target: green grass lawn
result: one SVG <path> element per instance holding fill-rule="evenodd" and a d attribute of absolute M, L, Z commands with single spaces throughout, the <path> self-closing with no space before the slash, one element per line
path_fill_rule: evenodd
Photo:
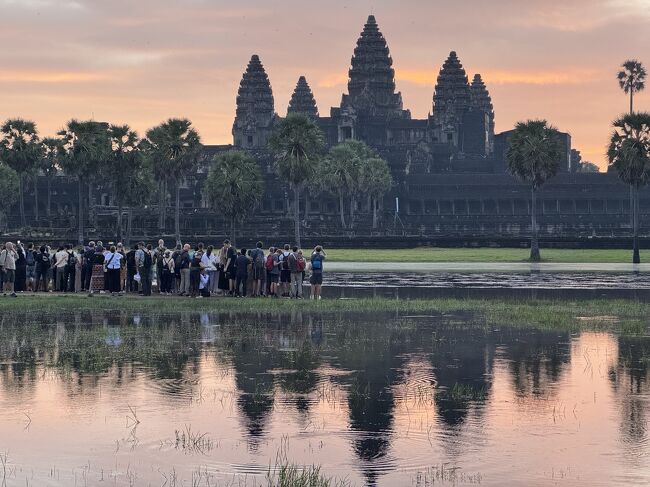
<path fill-rule="evenodd" d="M 506 326 L 571 331 L 586 329 L 607 330 L 625 334 L 646 335 L 650 333 L 650 303 L 628 300 L 611 300 L 603 299 L 583 300 L 489 299 L 425 299 L 407 300 L 385 299 L 329 299 L 321 301 L 255 298 L 249 299 L 220 298 L 198 299 L 171 297 L 150 297 L 146 298 L 133 296 L 111 297 L 105 294 L 97 296 L 42 294 L 36 296 L 23 294 L 17 298 L 0 298 L 0 314 L 18 313 L 25 314 L 77 312 L 81 310 L 114 311 L 131 311 L 152 314 L 186 312 L 219 312 L 250 315 L 258 318 L 266 313 L 275 315 L 282 314 L 294 315 L 299 311 L 307 315 L 321 316 L 325 314 L 336 315 L 349 320 L 359 313 L 390 313 L 391 317 L 430 314 L 460 314 L 466 317 L 468 324 L 493 327 Z"/>
<path fill-rule="evenodd" d="M 438 248 L 425 247 L 410 249 L 326 249 L 329 262 L 466 262 L 497 262 L 510 263 L 527 261 L 529 254 L 529 249 L 497 248 Z M 541 249 L 542 262 L 567 263 L 632 263 L 632 250 L 620 249 Z M 641 262 L 647 262 L 646 258 L 650 256 L 650 251 L 641 252 Z"/>

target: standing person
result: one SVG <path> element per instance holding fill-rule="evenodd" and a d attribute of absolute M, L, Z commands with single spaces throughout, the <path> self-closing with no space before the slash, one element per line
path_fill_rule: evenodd
<path fill-rule="evenodd" d="M 138 249 L 138 244 L 136 243 L 126 254 L 125 258 L 126 268 L 126 284 L 125 291 L 129 293 L 137 292 L 138 288 L 138 283 L 134 278 L 137 273 L 136 256 L 136 252 Z"/>
<path fill-rule="evenodd" d="M 126 276 L 127 272 L 126 265 L 126 255 L 124 247 L 122 243 L 119 241 L 116 247 L 116 250 L 122 257 L 120 261 L 121 266 L 120 269 L 120 289 L 126 292 Z"/>
<path fill-rule="evenodd" d="M 226 258 L 225 269 L 226 277 L 229 282 L 229 289 L 230 295 L 235 295 L 236 273 L 236 267 L 237 253 L 235 249 L 231 244 L 229 240 L 227 240 L 223 242 L 226 247 Z"/>
<path fill-rule="evenodd" d="M 46 246 L 42 245 L 35 257 L 36 260 L 35 273 L 34 293 L 40 290 L 47 293 L 49 289 L 48 284 L 48 273 L 51 266 L 51 261 L 49 253 Z"/>
<path fill-rule="evenodd" d="M 34 283 L 36 274 L 36 253 L 33 243 L 29 243 L 26 252 L 25 256 L 26 262 L 26 279 L 27 291 L 35 291 Z"/>
<path fill-rule="evenodd" d="M 175 263 L 171 253 L 169 250 L 165 250 L 162 260 L 161 279 L 161 284 L 160 293 L 166 295 L 170 295 L 172 291 L 172 282 L 174 278 Z"/>
<path fill-rule="evenodd" d="M 11 297 L 16 297 L 14 286 L 15 280 L 16 262 L 18 255 L 14 248 L 13 242 L 7 242 L 4 249 L 0 253 L 0 271 L 3 275 L 4 290 L 4 296 L 9 291 Z"/>
<path fill-rule="evenodd" d="M 190 255 L 190 245 L 186 243 L 183 247 L 182 251 L 178 258 L 178 263 L 180 271 L 180 282 L 179 295 L 184 296 L 189 295 L 190 287 L 190 266 L 191 262 Z"/>
<path fill-rule="evenodd" d="M 94 263 L 95 245 L 95 241 L 90 241 L 87 248 L 84 252 L 82 259 L 82 291 L 90 291 L 90 282 L 92 274 L 92 270 Z"/>
<path fill-rule="evenodd" d="M 276 250 L 272 245 L 269 249 L 269 253 L 265 259 L 266 283 L 266 295 L 269 297 L 273 296 L 275 289 L 274 284 L 273 279 L 273 272 L 275 267 L 274 263 L 275 251 Z"/>
<path fill-rule="evenodd" d="M 209 286 L 208 290 L 211 295 L 216 295 L 218 291 L 218 273 L 219 257 L 215 251 L 212 245 L 209 245 L 202 259 L 207 262 L 206 271 L 208 275 L 209 281 Z"/>
<path fill-rule="evenodd" d="M 225 295 L 229 290 L 229 281 L 227 277 L 225 269 L 226 269 L 228 249 L 224 241 L 224 244 L 219 252 L 218 275 L 218 282 L 217 286 L 221 294 Z"/>
<path fill-rule="evenodd" d="M 299 252 L 298 246 L 294 246 L 291 253 L 288 258 L 290 272 L 291 286 L 290 297 L 297 299 L 302 299 L 302 290 L 303 272 L 304 272 L 306 263 L 303 257 Z"/>
<path fill-rule="evenodd" d="M 68 255 L 65 268 L 64 291 L 71 292 L 75 292 L 75 286 L 77 263 L 78 259 L 73 249 L 71 244 L 67 244 L 65 250 Z"/>
<path fill-rule="evenodd" d="M 144 242 L 139 242 L 135 255 L 136 273 L 139 277 L 138 291 L 141 296 L 143 293 L 143 283 L 142 278 L 144 257 L 145 251 L 145 246 Z"/>
<path fill-rule="evenodd" d="M 60 246 L 54 256 L 54 279 L 55 283 L 54 287 L 55 291 L 60 292 L 64 292 L 66 289 L 65 283 L 66 271 L 67 262 L 69 257 L 68 254 L 63 246 Z"/>
<path fill-rule="evenodd" d="M 112 294 L 121 292 L 120 281 L 120 275 L 121 263 L 123 256 L 117 251 L 115 246 L 111 246 L 108 253 L 105 256 L 106 279 L 108 283 L 108 291 Z"/>
<path fill-rule="evenodd" d="M 310 259 L 311 267 L 311 275 L 310 279 L 311 289 L 311 294 L 310 298 L 313 299 L 320 300 L 323 280 L 323 263 L 326 258 L 326 254 L 321 245 L 316 245 Z"/>
<path fill-rule="evenodd" d="M 4 292 L 4 282 L 5 276 L 3 266 L 0 265 L 0 292 Z M 4 251 L 7 245 L 3 244 L 1 245 L 0 246 L 0 257 Z"/>
<path fill-rule="evenodd" d="M 290 245 L 285 243 L 284 249 L 281 253 L 280 258 L 280 284 L 282 296 L 289 296 L 289 291 L 291 280 L 291 273 L 289 267 L 289 263 L 288 259 L 290 254 Z"/>
<path fill-rule="evenodd" d="M 236 263 L 235 266 L 236 270 L 236 274 L 235 295 L 239 297 L 239 296 L 246 297 L 247 293 L 248 267 L 250 263 L 250 258 L 246 254 L 246 249 L 242 248 L 236 259 Z"/>
<path fill-rule="evenodd" d="M 197 246 L 190 262 L 190 296 L 195 297 L 199 294 L 200 276 L 203 264 L 202 262 L 203 252 L 200 246 Z"/>
<path fill-rule="evenodd" d="M 274 252 L 272 261 L 273 267 L 271 277 L 271 295 L 275 297 L 280 297 L 282 293 L 281 284 L 280 285 L 281 265 L 282 249 L 278 248 Z"/>
<path fill-rule="evenodd" d="M 104 265 L 105 260 L 104 257 L 104 248 L 100 245 L 96 245 L 93 257 L 93 262 L 91 276 L 90 280 L 89 291 L 91 294 L 97 292 L 104 293 L 104 282 L 105 278 Z"/>
<path fill-rule="evenodd" d="M 158 284 L 158 292 L 162 294 L 161 288 L 162 288 L 161 282 L 162 278 L 162 273 L 163 261 L 166 250 L 163 239 L 158 239 L 158 245 L 154 251 L 153 255 L 155 263 L 157 280 Z"/>
<path fill-rule="evenodd" d="M 75 273 L 74 286 L 74 290 L 76 293 L 81 292 L 82 288 L 82 281 L 81 277 L 82 273 L 82 265 L 83 267 L 82 261 L 84 250 L 83 246 L 80 246 L 77 252 L 77 263 Z"/>
<path fill-rule="evenodd" d="M 142 292 L 143 296 L 151 296 L 152 274 L 153 263 L 152 248 L 152 244 L 147 244 L 146 248 L 144 249 L 143 254 L 142 267 L 140 271 L 142 288 Z"/>
<path fill-rule="evenodd" d="M 180 269 L 180 256 L 182 253 L 182 248 L 179 243 L 175 248 L 173 252 L 171 252 L 171 256 L 174 260 L 174 272 L 172 278 L 172 293 L 178 293 L 180 289 L 180 282 L 181 278 Z"/>
<path fill-rule="evenodd" d="M 262 282 L 266 272 L 265 267 L 265 259 L 262 241 L 257 241 L 256 248 L 251 251 L 252 267 L 253 288 L 252 293 L 253 296 L 257 297 L 262 295 Z"/>
<path fill-rule="evenodd" d="M 26 289 L 26 260 L 25 249 L 20 241 L 18 241 L 15 249 L 18 256 L 16 260 L 16 271 L 14 287 L 14 292 L 24 292 Z"/>

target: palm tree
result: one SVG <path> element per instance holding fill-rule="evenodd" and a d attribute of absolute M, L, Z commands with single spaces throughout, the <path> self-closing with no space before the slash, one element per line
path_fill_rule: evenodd
<path fill-rule="evenodd" d="M 623 69 L 619 71 L 617 76 L 621 89 L 630 96 L 630 114 L 633 114 L 633 94 L 642 91 L 645 87 L 645 81 L 647 73 L 642 63 L 636 60 L 627 60 L 621 66 Z"/>
<path fill-rule="evenodd" d="M 142 161 L 141 153 L 139 149 L 139 139 L 137 133 L 130 129 L 129 125 L 111 125 L 109 128 L 109 134 L 111 141 L 111 155 L 104 167 L 106 176 L 113 186 L 113 193 L 115 197 L 118 208 L 117 217 L 117 238 L 120 242 L 123 238 L 123 230 L 122 219 L 124 208 L 124 202 L 127 197 L 130 190 L 133 189 L 129 182 L 135 175 L 141 171 Z"/>
<path fill-rule="evenodd" d="M 290 114 L 277 124 L 269 141 L 269 145 L 276 157 L 276 173 L 286 182 L 293 191 L 295 244 L 300 247 L 300 195 L 306 185 L 310 180 L 311 175 L 315 170 L 320 156 L 324 147 L 324 138 L 322 132 L 313 120 L 302 114 Z"/>
<path fill-rule="evenodd" d="M 375 229 L 378 227 L 378 218 L 377 214 L 379 202 L 390 189 L 393 182 L 389 167 L 385 160 L 377 157 L 364 159 L 361 171 L 361 181 L 360 186 L 367 195 L 372 209 L 372 228 Z"/>
<path fill-rule="evenodd" d="M 46 214 L 48 218 L 51 214 L 51 185 L 52 179 L 57 173 L 61 167 L 60 159 L 65 155 L 65 149 L 62 140 L 54 137 L 46 137 L 41 141 L 42 149 L 42 156 L 39 164 L 39 168 L 45 176 L 47 181 L 47 191 Z"/>
<path fill-rule="evenodd" d="M 517 123 L 509 142 L 506 154 L 509 171 L 514 177 L 531 185 L 531 222 L 532 230 L 530 260 L 536 262 L 541 261 L 539 249 L 536 204 L 538 190 L 547 180 L 555 175 L 558 171 L 562 154 L 559 142 L 559 133 L 556 128 L 549 125 L 546 120 L 528 120 L 530 121 Z"/>
<path fill-rule="evenodd" d="M 638 236 L 639 228 L 639 189 L 647 184 L 650 179 L 650 113 L 646 112 L 628 114 L 613 122 L 614 131 L 611 137 L 608 153 L 609 164 L 616 169 L 621 180 L 630 185 L 632 194 L 633 250 L 633 263 L 640 263 Z"/>
<path fill-rule="evenodd" d="M 146 132 L 145 149 L 153 166 L 160 166 L 154 169 L 155 174 L 166 174 L 169 180 L 175 184 L 176 193 L 175 202 L 175 229 L 176 243 L 181 244 L 180 229 L 180 187 L 183 181 L 192 174 L 198 163 L 198 159 L 202 148 L 198 132 L 192 127 L 192 123 L 187 119 L 170 119 Z"/>
<path fill-rule="evenodd" d="M 36 126 L 34 122 L 18 118 L 8 120 L 1 126 L 0 131 L 2 138 L 0 141 L 0 158 L 19 175 L 19 208 L 22 228 L 26 226 L 26 220 L 24 202 L 24 193 L 25 179 L 26 175 L 31 174 L 35 172 L 37 163 L 39 161 L 41 148 L 37 131 Z"/>
<path fill-rule="evenodd" d="M 319 178 L 322 184 L 324 190 L 338 197 L 340 221 L 343 229 L 347 228 L 345 213 L 345 197 L 349 195 L 354 190 L 356 166 L 358 166 L 358 158 L 352 146 L 346 141 L 335 146 L 330 149 L 327 155 L 323 160 L 319 170 L 320 173 Z"/>
<path fill-rule="evenodd" d="M 123 182 L 124 186 L 121 190 L 122 203 L 127 209 L 127 229 L 124 241 L 125 245 L 129 244 L 131 240 L 133 227 L 133 208 L 145 205 L 150 199 L 154 191 L 155 183 L 152 167 L 144 157 L 139 158 L 139 165 L 135 171 L 130 172 L 130 177 Z"/>
<path fill-rule="evenodd" d="M 84 184 L 89 187 L 98 174 L 101 165 L 109 159 L 111 151 L 111 143 L 108 130 L 109 125 L 103 122 L 89 121 L 78 121 L 74 119 L 68 122 L 65 128 L 58 133 L 61 138 L 65 155 L 61 158 L 60 162 L 66 174 L 76 177 L 78 181 L 78 243 L 82 244 L 84 240 L 84 219 L 83 215 L 84 201 Z"/>
<path fill-rule="evenodd" d="M 236 232 L 236 223 L 252 212 L 259 203 L 262 197 L 264 184 L 259 167 L 255 159 L 245 152 L 241 151 L 231 151 L 214 156 L 204 188 L 204 195 L 211 206 L 228 218 L 231 226 L 231 240 L 235 242 Z"/>

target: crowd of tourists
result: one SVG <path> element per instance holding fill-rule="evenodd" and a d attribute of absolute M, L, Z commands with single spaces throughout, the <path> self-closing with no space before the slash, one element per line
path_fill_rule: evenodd
<path fill-rule="evenodd" d="M 237 248 L 227 239 L 218 250 L 211 245 L 178 245 L 174 248 L 166 248 L 163 240 L 159 240 L 157 247 L 141 242 L 127 249 L 120 243 L 104 245 L 101 241 L 92 241 L 78 249 L 69 244 L 54 248 L 47 245 L 37 247 L 31 243 L 25 247 L 19 240 L 16 244 L 8 242 L 0 247 L 0 287 L 4 294 L 15 297 L 18 292 L 107 293 L 120 295 L 126 292 L 150 297 L 154 292 L 166 296 L 174 295 L 201 298 L 216 296 L 251 297 L 283 297 L 303 299 L 303 282 L 308 280 L 310 284 L 309 299 L 320 299 L 323 280 L 323 270 L 326 253 L 320 245 L 307 254 L 296 246 L 270 247 L 266 252 L 262 242 L 258 242 L 254 249 Z"/>

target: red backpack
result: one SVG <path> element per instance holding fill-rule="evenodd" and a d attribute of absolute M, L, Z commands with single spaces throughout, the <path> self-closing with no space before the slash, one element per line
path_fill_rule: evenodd
<path fill-rule="evenodd" d="M 266 261 L 265 266 L 268 271 L 272 271 L 274 266 L 273 265 L 273 254 L 269 254 L 271 255 L 268 255 Z"/>
<path fill-rule="evenodd" d="M 306 267 L 306 263 L 305 259 L 301 256 L 297 256 L 296 259 L 296 266 L 297 272 L 302 272 L 304 271 Z"/>

